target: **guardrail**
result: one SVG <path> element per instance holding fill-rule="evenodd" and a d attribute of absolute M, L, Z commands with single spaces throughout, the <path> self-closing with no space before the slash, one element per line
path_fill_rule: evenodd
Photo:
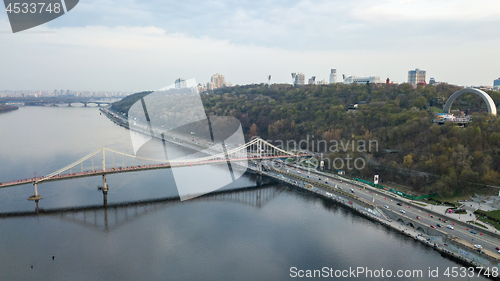
<path fill-rule="evenodd" d="M 432 194 L 424 195 L 420 196 L 416 196 L 410 195 L 400 191 L 395 190 L 391 188 L 385 187 L 381 185 L 370 182 L 362 179 L 356 178 L 353 179 L 356 181 L 362 182 L 371 186 L 374 187 L 388 191 L 407 198 L 413 200 L 418 200 L 435 196 L 439 195 L 438 194 L 437 192 Z"/>

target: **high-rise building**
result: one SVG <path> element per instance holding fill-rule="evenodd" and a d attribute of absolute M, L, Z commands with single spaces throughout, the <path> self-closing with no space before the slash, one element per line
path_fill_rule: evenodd
<path fill-rule="evenodd" d="M 429 81 L 429 85 L 433 85 L 438 83 L 436 81 L 435 78 L 431 77 Z"/>
<path fill-rule="evenodd" d="M 211 81 L 213 84 L 214 89 L 220 88 L 224 86 L 225 82 L 225 77 L 222 75 L 217 73 L 211 77 Z"/>
<path fill-rule="evenodd" d="M 305 75 L 302 73 L 297 73 L 294 78 L 294 85 L 304 85 L 305 83 Z"/>
<path fill-rule="evenodd" d="M 408 71 L 408 83 L 414 85 L 416 85 L 422 82 L 425 82 L 426 71 L 415 68 L 417 69 Z"/>
<path fill-rule="evenodd" d="M 331 69 L 331 71 L 329 81 L 330 84 L 335 83 L 336 83 L 337 79 L 337 74 L 336 69 Z"/>
<path fill-rule="evenodd" d="M 494 81 L 493 86 L 494 90 L 499 91 L 500 91 L 500 78 L 499 78 L 495 80 Z"/>
<path fill-rule="evenodd" d="M 187 87 L 186 80 L 182 78 L 179 78 L 175 80 L 175 88 L 178 89 L 182 89 Z"/>
<path fill-rule="evenodd" d="M 309 79 L 308 84 L 313 85 L 316 83 L 316 76 L 313 76 Z"/>

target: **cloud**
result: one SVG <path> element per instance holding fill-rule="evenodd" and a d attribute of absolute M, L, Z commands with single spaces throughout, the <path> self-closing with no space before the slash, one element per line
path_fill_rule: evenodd
<path fill-rule="evenodd" d="M 421 21 L 419 22 L 432 21 L 475 22 L 498 21 L 500 14 L 500 2 L 493 0 L 480 0 L 476 1 L 456 0 L 386 0 L 384 1 L 373 1 L 371 5 L 355 8 L 352 12 L 353 17 L 361 21 L 378 22 Z"/>
<path fill-rule="evenodd" d="M 372 1 L 368 0 L 346 1 L 316 0 L 270 1 L 229 0 L 209 1 L 162 1 L 158 0 L 140 1 L 133 0 L 117 1 L 90 0 L 82 2 L 66 16 L 51 22 L 46 26 L 51 28 L 97 26 L 110 27 L 156 27 L 163 30 L 168 34 L 177 33 L 196 38 L 210 38 L 242 45 L 248 45 L 304 51 L 311 50 L 348 50 L 399 49 L 403 46 L 416 44 L 419 38 L 429 36 L 439 39 L 443 37 L 464 38 L 473 35 L 485 35 L 495 33 L 500 22 L 500 2 L 493 0 L 480 0 L 472 2 L 461 0 L 388 0 Z"/>
<path fill-rule="evenodd" d="M 336 1 L 246 1 L 226 0 L 201 2 L 192 0 L 184 1 L 104 1 L 90 0 L 82 2 L 68 14 L 49 23 L 15 35 L 7 33 L 0 34 L 2 49 L 0 59 L 5 67 L 0 70 L 0 80 L 5 89 L 46 89 L 117 90 L 134 91 L 159 88 L 171 84 L 177 78 L 196 78 L 198 82 L 206 82 L 217 72 L 225 75 L 227 81 L 239 84 L 266 82 L 267 75 L 272 75 L 272 82 L 291 82 L 290 72 L 304 72 L 306 77 L 317 76 L 317 80 L 328 79 L 329 68 L 337 68 L 339 73 L 350 75 L 377 75 L 401 82 L 406 80 L 408 70 L 417 67 L 427 70 L 428 75 L 442 81 L 466 85 L 490 84 L 498 74 L 494 66 L 500 64 L 500 59 L 491 46 L 498 45 L 499 4 L 491 0 L 467 1 L 426 0 Z M 0 30 L 11 30 L 6 20 L 0 17 Z"/>

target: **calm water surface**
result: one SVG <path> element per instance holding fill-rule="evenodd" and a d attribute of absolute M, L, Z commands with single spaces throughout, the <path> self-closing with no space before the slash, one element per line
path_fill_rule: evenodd
<path fill-rule="evenodd" d="M 427 280 L 428 267 L 439 268 L 441 276 L 432 280 L 459 280 L 455 278 L 444 278 L 442 273 L 447 267 L 460 266 L 421 244 L 362 218 L 339 206 L 301 190 L 277 184 L 249 190 L 182 202 L 162 199 L 178 195 L 170 170 L 158 170 L 108 176 L 108 208 L 103 208 L 103 195 L 97 188 L 101 183 L 100 177 L 45 183 L 39 186 L 39 193 L 45 198 L 39 202 L 39 208 L 46 210 L 75 207 L 71 210 L 36 216 L 0 218 L 0 280 L 289 280 L 291 267 L 314 270 L 326 267 L 342 270 L 360 266 L 375 270 L 422 269 L 424 278 L 379 278 L 375 280 Z M 114 124 L 99 114 L 98 108 L 58 107 L 24 107 L 17 111 L 0 115 L 0 182 L 45 175 L 55 171 L 102 147 L 133 153 L 128 131 Z M 26 200 L 33 192 L 33 185 L 0 189 L 0 213 L 35 211 L 35 203 Z M 254 176 L 246 175 L 233 183 L 231 187 L 250 187 L 256 185 Z M 205 175 L 194 175 L 201 185 L 220 171 L 214 170 Z M 179 155 L 190 152 L 172 145 L 168 152 L 175 150 Z M 365 277 L 343 279 L 367 280 Z"/>

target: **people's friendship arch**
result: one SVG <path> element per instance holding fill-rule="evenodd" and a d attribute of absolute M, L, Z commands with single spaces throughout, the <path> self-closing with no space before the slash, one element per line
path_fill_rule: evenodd
<path fill-rule="evenodd" d="M 448 113 L 450 112 L 451 106 L 454 100 L 461 95 L 467 93 L 473 93 L 479 95 L 485 102 L 487 106 L 489 114 L 495 115 L 497 114 L 497 110 L 494 102 L 492 98 L 485 92 L 481 90 L 472 88 L 466 88 L 461 90 L 460 90 L 451 95 L 449 99 L 447 101 L 443 109 L 443 112 Z"/>

